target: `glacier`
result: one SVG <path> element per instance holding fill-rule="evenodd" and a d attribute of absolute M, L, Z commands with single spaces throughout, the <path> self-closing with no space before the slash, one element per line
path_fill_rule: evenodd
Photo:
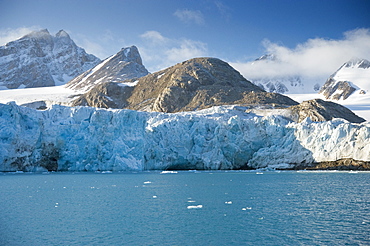
<path fill-rule="evenodd" d="M 313 122 L 308 118 L 301 123 L 297 123 L 282 115 L 270 115 L 264 116 L 246 112 L 245 108 L 236 106 L 221 106 L 199 111 L 174 113 L 143 112 L 123 109 L 119 110 L 84 107 L 70 107 L 55 105 L 44 111 L 19 106 L 13 102 L 6 104 L 0 104 L 0 171 L 105 171 L 191 169 L 211 170 L 228 169 L 261 168 L 271 166 L 287 166 L 346 158 L 352 158 L 358 160 L 370 161 L 370 122 L 356 124 L 340 119 L 324 122 Z"/>

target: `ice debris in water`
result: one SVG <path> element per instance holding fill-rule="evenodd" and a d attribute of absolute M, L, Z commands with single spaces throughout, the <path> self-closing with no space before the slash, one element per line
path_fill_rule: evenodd
<path fill-rule="evenodd" d="M 203 205 L 197 205 L 193 206 L 187 206 L 187 209 L 198 209 L 203 208 Z"/>
<path fill-rule="evenodd" d="M 232 201 L 228 201 L 226 202 L 224 203 L 226 204 L 232 204 Z"/>

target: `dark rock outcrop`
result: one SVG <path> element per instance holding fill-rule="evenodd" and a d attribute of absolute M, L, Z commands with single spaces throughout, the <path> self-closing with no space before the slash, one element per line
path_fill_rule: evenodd
<path fill-rule="evenodd" d="M 88 92 L 80 96 L 72 102 L 72 106 L 89 106 L 101 108 L 126 108 L 128 105 L 127 100 L 130 96 L 134 87 L 123 85 L 119 83 L 111 82 L 100 84 L 94 87 Z"/>
<path fill-rule="evenodd" d="M 334 118 L 340 118 L 345 119 L 353 123 L 360 123 L 365 121 L 364 119 L 356 115 L 352 111 L 341 105 L 333 102 L 326 101 L 319 99 L 312 99 L 314 100 L 305 101 L 298 105 L 293 106 L 289 108 L 291 110 L 296 121 L 300 122 L 309 117 L 313 121 L 326 121 L 331 120 Z"/>
<path fill-rule="evenodd" d="M 337 100 L 343 99 L 344 100 L 348 98 L 356 89 L 357 88 L 353 87 L 349 81 L 337 81 L 332 77 L 331 76 L 321 88 L 319 92 L 319 93 L 324 95 L 326 99 L 330 99 Z"/>
<path fill-rule="evenodd" d="M 293 167 L 294 170 L 341 170 L 346 171 L 344 170 L 363 171 L 369 171 L 370 169 L 370 161 L 354 160 L 356 159 L 348 158 L 345 158 L 334 161 L 325 161 L 317 163 L 305 164 L 299 164 Z"/>

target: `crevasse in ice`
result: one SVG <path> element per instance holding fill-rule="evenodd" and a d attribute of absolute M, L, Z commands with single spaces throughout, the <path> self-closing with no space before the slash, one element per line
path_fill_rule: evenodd
<path fill-rule="evenodd" d="M 317 123 L 307 119 L 301 123 L 294 123 L 279 115 L 260 116 L 242 111 L 236 107 L 215 107 L 201 111 L 177 113 L 172 114 L 126 110 L 110 110 L 85 107 L 74 107 L 54 106 L 45 112 L 10 104 L 0 104 L 0 171 L 35 171 L 49 169 L 68 171 L 98 171 L 189 169 L 237 169 L 247 167 L 260 168 L 270 165 L 307 163 L 345 158 L 370 161 L 370 123 L 354 124 L 341 119 Z"/>

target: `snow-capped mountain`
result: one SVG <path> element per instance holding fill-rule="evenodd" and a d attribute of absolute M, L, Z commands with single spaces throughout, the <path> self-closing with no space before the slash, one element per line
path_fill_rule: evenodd
<path fill-rule="evenodd" d="M 317 93 L 323 83 L 321 79 L 314 76 L 310 77 L 304 76 L 293 71 L 289 64 L 281 60 L 275 54 L 268 54 L 260 57 L 242 67 L 238 67 L 238 63 L 233 65 L 242 72 L 246 78 L 256 85 L 257 85 L 268 92 L 273 92 L 282 94 L 303 93 Z"/>
<path fill-rule="evenodd" d="M 66 82 L 99 63 L 100 59 L 91 54 L 87 54 L 84 49 L 78 47 L 66 32 L 62 30 L 57 33 L 53 37 L 46 28 L 40 31 L 35 31 L 28 34 L 17 40 L 8 43 L 4 46 L 0 46 L 0 88 L 5 89 L 9 89 L 39 87 L 59 85 L 65 84 Z"/>
<path fill-rule="evenodd" d="M 136 46 L 130 46 L 132 47 L 123 48 L 116 54 L 111 56 L 104 60 L 93 68 L 81 74 L 75 78 L 68 82 L 67 87 L 76 90 L 80 90 L 87 91 L 93 87 L 100 84 L 107 82 L 120 82 L 129 79 L 139 78 L 148 74 L 149 73 L 143 64 L 141 57 L 138 50 Z"/>
<path fill-rule="evenodd" d="M 370 62 L 365 59 L 361 59 L 355 58 L 345 63 L 333 74 L 329 78 L 320 90 L 320 94 L 324 95 L 326 99 L 340 100 L 341 99 L 345 100 L 349 97 L 351 97 L 369 93 L 370 89 Z"/>
<path fill-rule="evenodd" d="M 45 111 L 39 111 L 11 104 L 0 104 L 0 150 L 0 171 L 99 171 L 189 169 L 228 169 L 261 168 L 270 165 L 290 167 L 325 161 L 333 161 L 344 158 L 351 158 L 357 160 L 370 161 L 370 123 L 354 124 L 342 119 L 314 123 L 309 119 L 296 123 L 276 114 L 263 116 L 246 112 L 240 107 L 215 107 L 200 111 L 176 113 L 163 113 L 128 110 L 109 110 L 86 107 L 69 107 L 57 106 Z"/>

